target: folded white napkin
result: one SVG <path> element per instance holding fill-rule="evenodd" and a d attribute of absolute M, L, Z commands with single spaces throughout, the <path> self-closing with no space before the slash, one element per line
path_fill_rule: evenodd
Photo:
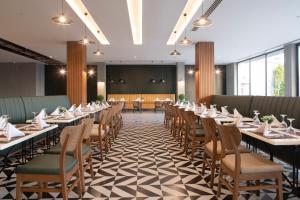
<path fill-rule="evenodd" d="M 73 118 L 74 118 L 74 115 L 67 110 L 64 114 L 64 117 L 68 119 Z"/>
<path fill-rule="evenodd" d="M 229 113 L 227 109 L 225 108 L 227 107 L 222 106 L 221 109 L 221 113 L 224 115 L 228 115 Z"/>
<path fill-rule="evenodd" d="M 110 107 L 110 104 L 109 106 L 108 102 L 105 101 L 105 105 L 106 107 Z"/>
<path fill-rule="evenodd" d="M 238 112 L 236 108 L 234 110 L 233 117 L 237 118 L 238 117 L 240 116 L 241 117 L 243 116 Z"/>
<path fill-rule="evenodd" d="M 15 126 L 9 123 L 7 124 L 7 128 L 5 132 L 4 131 L 4 135 L 8 138 L 6 139 L 10 140 L 15 137 L 18 137 L 25 136 L 25 135 L 22 131 L 18 130 Z"/>
<path fill-rule="evenodd" d="M 264 136 L 265 134 L 265 136 L 269 134 L 269 127 L 268 122 L 265 122 L 261 124 L 255 131 L 255 132 L 259 133 L 263 133 Z"/>
<path fill-rule="evenodd" d="M 211 118 L 217 117 L 217 113 L 215 109 L 213 107 L 213 110 L 212 108 L 208 114 Z"/>
<path fill-rule="evenodd" d="M 184 107 L 184 102 L 181 102 L 179 106 L 182 107 Z"/>
<path fill-rule="evenodd" d="M 58 107 L 49 115 L 56 116 L 60 114 L 59 107 Z"/>
<path fill-rule="evenodd" d="M 86 107 L 89 108 L 91 106 L 89 102 Z"/>
<path fill-rule="evenodd" d="M 180 101 L 177 101 L 175 105 L 177 106 L 180 105 Z"/>
<path fill-rule="evenodd" d="M 50 125 L 46 123 L 46 121 L 40 118 L 37 118 L 36 120 L 38 128 L 41 129 L 49 127 Z"/>
<path fill-rule="evenodd" d="M 2 115 L 0 118 L 0 130 L 3 130 L 5 127 L 6 121 L 4 117 Z"/>
<path fill-rule="evenodd" d="M 114 102 L 116 100 L 114 98 L 110 98 L 109 100 L 110 102 Z"/>
<path fill-rule="evenodd" d="M 225 123 L 225 125 L 230 125 L 233 126 L 231 125 L 238 127 L 242 127 L 243 125 L 242 117 L 240 116 L 236 118 L 233 122 L 229 123 Z"/>
<path fill-rule="evenodd" d="M 75 116 L 78 116 L 83 115 L 83 112 L 81 111 L 82 110 L 77 108 L 74 113 L 75 113 Z"/>
<path fill-rule="evenodd" d="M 273 120 L 271 124 L 271 127 L 275 127 L 278 128 L 282 127 L 282 125 L 277 118 L 273 115 L 272 114 Z"/>
<path fill-rule="evenodd" d="M 42 109 L 38 115 L 35 117 L 38 118 L 45 119 L 47 115 L 46 110 L 45 112 L 45 108 L 43 109 Z"/>
<path fill-rule="evenodd" d="M 69 108 L 69 112 L 74 112 L 76 108 L 76 105 L 74 104 Z"/>

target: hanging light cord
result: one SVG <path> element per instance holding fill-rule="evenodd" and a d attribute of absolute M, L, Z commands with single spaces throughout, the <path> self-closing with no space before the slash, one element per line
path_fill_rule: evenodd
<path fill-rule="evenodd" d="M 63 16 L 64 14 L 64 5 L 63 0 L 61 1 L 62 3 L 61 2 L 62 11 Z"/>
<path fill-rule="evenodd" d="M 186 28 L 187 30 L 186 17 L 187 15 L 188 14 L 184 13 L 185 21 L 185 38 L 186 36 Z"/>

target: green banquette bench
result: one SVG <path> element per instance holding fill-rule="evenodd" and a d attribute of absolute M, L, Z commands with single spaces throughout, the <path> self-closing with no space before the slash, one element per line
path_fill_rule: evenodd
<path fill-rule="evenodd" d="M 67 108 L 71 107 L 70 106 L 70 102 L 67 96 L 46 96 L 24 97 L 4 97 L 0 98 L 0 116 L 6 114 L 4 115 L 9 115 L 10 119 L 9 121 L 14 124 L 18 124 L 25 123 L 27 119 L 32 119 L 33 117 L 33 113 L 31 112 L 39 112 L 41 109 L 46 108 L 48 113 L 50 113 L 54 111 L 57 106 L 63 106 Z"/>
<path fill-rule="evenodd" d="M 286 114 L 290 118 L 295 118 L 295 121 L 293 123 L 293 127 L 300 128 L 300 97 L 285 97 L 263 96 L 233 96 L 217 95 L 213 95 L 211 99 L 211 104 L 217 104 L 217 108 L 219 108 L 219 110 L 221 106 L 228 106 L 228 111 L 232 113 L 235 107 L 243 116 L 254 117 L 253 110 L 258 110 L 260 113 L 260 117 L 267 115 L 274 114 L 278 120 L 282 120 L 280 114 Z M 257 140 L 248 136 L 243 135 L 243 140 L 249 144 L 255 147 L 268 153 L 271 151 L 274 155 L 276 157 L 288 163 L 292 164 L 294 163 L 299 169 L 300 165 L 299 152 L 298 153 L 298 159 L 295 160 L 296 150 L 300 151 L 300 147 L 290 146 L 274 146 Z"/>

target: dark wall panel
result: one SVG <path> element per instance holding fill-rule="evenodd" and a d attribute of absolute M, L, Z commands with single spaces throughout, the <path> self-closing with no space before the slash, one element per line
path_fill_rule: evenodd
<path fill-rule="evenodd" d="M 147 94 L 152 93 L 156 94 L 171 93 L 176 93 L 176 65 L 107 65 L 107 72 L 106 76 L 107 84 L 107 94 Z M 121 84 L 120 80 L 124 80 L 125 82 Z M 167 81 L 164 83 L 160 82 L 163 80 Z M 155 83 L 150 82 L 154 79 Z"/>
<path fill-rule="evenodd" d="M 45 66 L 45 95 L 66 95 L 66 75 L 61 75 L 59 72 L 59 70 L 63 67 L 59 66 Z"/>
<path fill-rule="evenodd" d="M 87 66 L 88 71 L 93 69 L 94 73 L 95 74 L 91 75 L 88 72 L 87 83 L 87 100 L 88 102 L 95 101 L 97 97 L 97 66 L 94 66 L 90 65 L 92 66 Z"/>

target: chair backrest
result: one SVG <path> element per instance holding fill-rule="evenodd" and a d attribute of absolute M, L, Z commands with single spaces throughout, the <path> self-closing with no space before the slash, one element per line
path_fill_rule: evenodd
<path fill-rule="evenodd" d="M 222 155 L 225 156 L 227 152 L 232 152 L 236 154 L 238 154 L 238 148 L 241 142 L 242 136 L 239 130 L 236 126 L 232 125 L 218 125 L 218 129 L 220 134 L 222 147 Z"/>
<path fill-rule="evenodd" d="M 93 127 L 94 119 L 92 118 L 84 118 L 86 119 L 82 119 L 82 123 L 84 124 L 84 129 L 83 138 L 84 140 L 88 140 L 90 137 L 91 132 Z"/>
<path fill-rule="evenodd" d="M 184 111 L 186 112 L 187 122 L 190 127 L 195 130 L 196 128 L 196 123 L 197 117 L 194 113 L 193 111 Z"/>
<path fill-rule="evenodd" d="M 204 130 L 205 136 L 205 143 L 212 141 L 216 142 L 217 141 L 216 130 L 217 130 L 216 123 L 214 119 L 209 117 L 204 117 L 202 118 L 201 116 L 202 125 Z"/>
<path fill-rule="evenodd" d="M 84 128 L 84 124 L 82 124 L 75 126 L 71 126 L 65 127 L 62 131 L 60 135 L 60 142 L 62 147 L 62 151 L 60 152 L 65 153 L 66 151 L 73 152 L 75 156 L 77 153 L 78 147 L 81 143 L 80 139 L 81 140 Z"/>

